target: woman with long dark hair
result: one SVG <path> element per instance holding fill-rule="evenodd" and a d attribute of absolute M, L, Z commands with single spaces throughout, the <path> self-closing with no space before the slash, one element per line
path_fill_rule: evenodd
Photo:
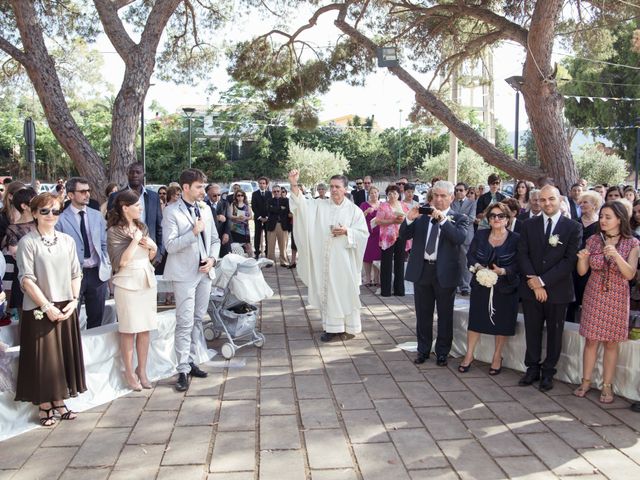
<path fill-rule="evenodd" d="M 151 261 L 155 258 L 157 246 L 149 236 L 148 227 L 140 221 L 141 209 L 139 196 L 134 190 L 126 190 L 119 193 L 109 214 L 108 223 L 107 245 L 113 271 L 114 296 L 119 326 L 121 352 L 125 370 L 125 379 L 131 389 L 138 391 L 144 388 L 153 388 L 147 377 L 146 369 L 149 344 L 149 331 L 157 329 L 157 285 Z M 134 375 L 133 362 L 134 340 L 136 349 L 138 364 Z"/>
<path fill-rule="evenodd" d="M 519 180 L 516 184 L 513 197 L 518 201 L 519 207 L 520 209 L 519 214 L 526 212 L 529 208 L 529 194 L 530 190 L 529 186 L 525 180 Z"/>
<path fill-rule="evenodd" d="M 597 358 L 598 347 L 601 342 L 604 346 L 603 365 L 603 382 L 600 399 L 600 403 L 612 403 L 614 399 L 612 384 L 618 357 L 618 344 L 628 338 L 630 299 L 629 281 L 635 277 L 638 263 L 640 242 L 633 237 L 627 210 L 621 202 L 612 201 L 605 203 L 600 211 L 597 232 L 587 240 L 586 247 L 578 252 L 577 271 L 581 276 L 592 270 L 585 290 L 580 327 L 580 333 L 586 340 L 583 355 L 583 374 L 582 383 L 573 393 L 579 397 L 584 397 L 590 389 L 591 377 Z"/>

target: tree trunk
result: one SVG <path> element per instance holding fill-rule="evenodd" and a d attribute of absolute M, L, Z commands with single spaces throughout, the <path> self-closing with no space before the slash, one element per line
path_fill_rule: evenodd
<path fill-rule="evenodd" d="M 564 127 L 563 112 L 564 99 L 558 91 L 551 59 L 556 24 L 563 6 L 563 0 L 546 0 L 537 2 L 532 17 L 528 38 L 527 56 L 523 69 L 524 82 L 521 88 L 533 136 L 539 156 L 542 169 L 546 172 L 545 178 L 534 179 L 538 184 L 543 183 L 549 177 L 564 194 L 568 194 L 572 184 L 577 181 L 578 175 Z"/>

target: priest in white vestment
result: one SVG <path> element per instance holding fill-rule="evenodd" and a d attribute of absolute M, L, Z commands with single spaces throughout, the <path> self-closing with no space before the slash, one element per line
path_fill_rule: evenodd
<path fill-rule="evenodd" d="M 344 333 L 352 336 L 361 332 L 360 310 L 361 306 L 359 295 L 363 257 L 369 234 L 364 215 L 360 209 L 345 197 L 347 182 L 346 176 L 339 175 L 332 177 L 330 183 L 330 201 L 305 200 L 298 186 L 299 171 L 293 170 L 288 174 L 291 186 L 290 208 L 294 218 L 294 234 L 298 250 L 297 273 L 308 288 L 308 301 L 311 306 L 320 309 L 324 332 L 320 339 L 325 342 L 342 338 Z"/>

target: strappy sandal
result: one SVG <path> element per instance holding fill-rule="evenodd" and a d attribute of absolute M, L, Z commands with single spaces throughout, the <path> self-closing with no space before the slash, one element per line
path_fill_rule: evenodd
<path fill-rule="evenodd" d="M 467 373 L 471 368 L 473 361 L 473 359 L 468 365 L 464 365 L 461 363 L 458 367 L 458 372 L 463 373 Z"/>
<path fill-rule="evenodd" d="M 77 414 L 69 409 L 66 405 L 67 404 L 62 403 L 62 405 L 57 405 L 53 402 L 53 407 L 60 415 L 61 420 L 74 420 L 77 418 Z M 61 411 L 63 408 L 64 412 Z"/>
<path fill-rule="evenodd" d="M 601 393 L 599 401 L 604 404 L 609 404 L 613 403 L 614 399 L 613 389 L 612 388 L 612 384 L 603 384 Z"/>
<path fill-rule="evenodd" d="M 44 412 L 48 416 L 44 417 L 39 417 L 39 421 L 42 426 L 47 427 L 51 427 L 55 425 L 56 424 L 56 420 L 53 413 L 52 412 L 54 411 L 54 407 L 48 408 L 50 409 L 45 409 L 41 407 L 39 407 L 39 412 Z"/>
<path fill-rule="evenodd" d="M 489 375 L 494 376 L 498 375 L 501 373 L 502 369 L 503 358 L 501 358 L 500 367 L 496 368 L 491 367 L 489 370 Z"/>
<path fill-rule="evenodd" d="M 584 398 L 591 388 L 591 380 L 589 379 L 582 378 L 582 382 L 580 386 L 576 389 L 575 389 L 573 393 L 576 397 L 583 398 Z"/>

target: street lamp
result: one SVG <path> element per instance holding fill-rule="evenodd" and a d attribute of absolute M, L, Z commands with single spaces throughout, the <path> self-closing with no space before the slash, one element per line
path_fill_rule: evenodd
<path fill-rule="evenodd" d="M 402 109 L 399 109 L 399 126 L 398 155 L 397 172 L 397 176 L 400 177 L 401 164 L 402 142 L 402 129 L 401 131 L 402 125 Z"/>
<path fill-rule="evenodd" d="M 146 94 L 142 101 L 142 107 L 140 115 L 140 121 L 141 127 L 140 131 L 141 151 L 141 157 L 143 168 L 144 183 L 146 184 L 146 160 L 145 137 L 145 123 L 144 110 L 145 106 Z M 149 87 L 156 85 L 150 82 Z"/>
<path fill-rule="evenodd" d="M 185 115 L 188 120 L 188 129 L 189 139 L 188 148 L 189 168 L 193 167 L 192 166 L 192 122 L 196 109 L 192 107 L 183 107 L 183 111 Z"/>
<path fill-rule="evenodd" d="M 524 78 L 521 76 L 513 76 L 506 79 L 505 80 L 507 84 L 513 88 L 516 92 L 515 119 L 515 127 L 514 150 L 514 158 L 518 161 L 518 154 L 519 132 L 519 97 L 522 86 L 524 82 Z"/>

